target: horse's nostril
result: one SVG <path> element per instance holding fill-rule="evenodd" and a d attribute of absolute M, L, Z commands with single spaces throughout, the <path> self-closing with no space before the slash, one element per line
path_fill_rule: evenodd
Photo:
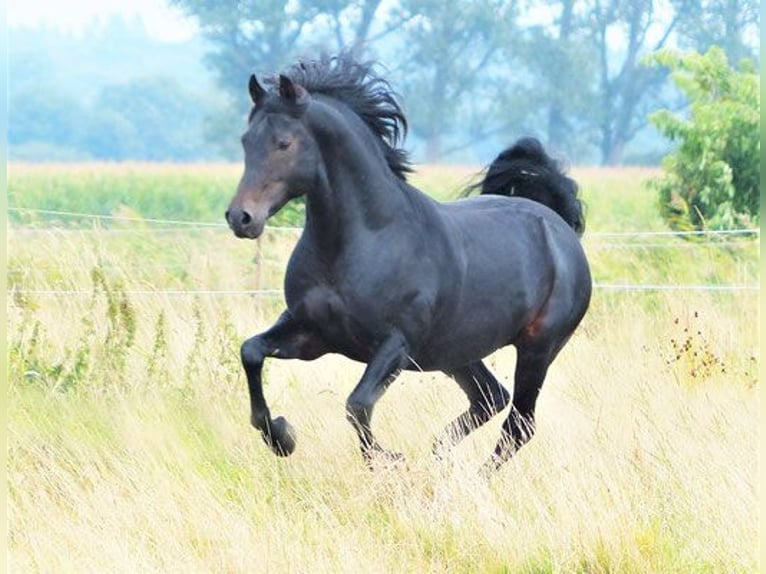
<path fill-rule="evenodd" d="M 230 225 L 236 227 L 249 225 L 252 221 L 252 217 L 250 213 L 240 208 L 230 208 L 225 213 L 226 220 Z"/>

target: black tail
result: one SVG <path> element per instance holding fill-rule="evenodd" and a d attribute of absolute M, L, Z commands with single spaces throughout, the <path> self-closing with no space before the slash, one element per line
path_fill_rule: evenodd
<path fill-rule="evenodd" d="M 489 194 L 524 197 L 543 204 L 557 213 L 581 236 L 585 228 L 585 222 L 582 202 L 578 197 L 578 184 L 566 175 L 559 162 L 549 156 L 536 138 L 524 137 L 498 155 L 489 167 L 483 180 L 473 187 L 481 189 L 481 194 Z"/>

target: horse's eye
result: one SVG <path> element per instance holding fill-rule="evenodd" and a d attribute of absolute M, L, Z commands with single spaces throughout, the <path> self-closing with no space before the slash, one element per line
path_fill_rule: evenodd
<path fill-rule="evenodd" d="M 277 145 L 278 149 L 281 150 L 285 150 L 289 148 L 291 143 L 289 140 L 283 139 L 285 140 L 278 140 Z"/>

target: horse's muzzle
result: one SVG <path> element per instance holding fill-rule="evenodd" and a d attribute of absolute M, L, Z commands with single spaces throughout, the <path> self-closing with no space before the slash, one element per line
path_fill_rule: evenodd
<path fill-rule="evenodd" d="M 242 208 L 232 207 L 227 210 L 225 216 L 229 226 L 237 237 L 241 238 L 254 239 L 260 236 L 263 231 L 265 222 L 265 218 L 258 217 L 250 212 Z"/>

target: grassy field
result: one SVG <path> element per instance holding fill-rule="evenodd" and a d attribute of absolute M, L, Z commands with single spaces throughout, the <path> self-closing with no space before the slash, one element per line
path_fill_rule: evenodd
<path fill-rule="evenodd" d="M 238 176 L 239 166 L 10 166 L 8 204 L 13 207 L 124 217 L 102 220 L 36 211 L 12 211 L 8 241 L 8 302 L 9 396 L 8 425 L 9 569 L 14 572 L 660 572 L 754 572 L 759 570 L 758 428 L 759 390 L 758 291 L 618 290 L 613 285 L 753 285 L 759 281 L 759 246 L 753 240 L 610 235 L 606 232 L 663 231 L 652 197 L 641 184 L 651 171 L 574 169 L 588 207 L 588 229 L 584 241 L 599 287 L 583 324 L 552 367 L 539 400 L 537 436 L 496 476 L 485 482 L 476 472 L 498 438 L 501 415 L 458 447 L 447 460 L 437 461 L 430 454 L 432 436 L 465 406 L 458 387 L 441 374 L 403 374 L 376 409 L 375 427 L 383 443 L 406 454 L 407 465 L 371 473 L 361 463 L 355 436 L 344 416 L 345 399 L 362 373 L 362 365 L 332 355 L 313 362 L 269 361 L 265 390 L 274 412 L 285 415 L 298 430 L 298 450 L 288 459 L 276 459 L 249 426 L 247 393 L 238 358 L 240 340 L 268 326 L 280 312 L 279 290 L 285 261 L 298 235 L 296 230 L 271 228 L 258 243 L 237 240 L 224 228 L 142 220 L 218 222 Z M 412 181 L 438 197 L 452 197 L 468 182 L 475 169 L 424 168 Z M 511 387 L 515 351 L 506 348 L 488 359 L 494 370 Z M 293 225 L 299 210 L 276 223 Z"/>

